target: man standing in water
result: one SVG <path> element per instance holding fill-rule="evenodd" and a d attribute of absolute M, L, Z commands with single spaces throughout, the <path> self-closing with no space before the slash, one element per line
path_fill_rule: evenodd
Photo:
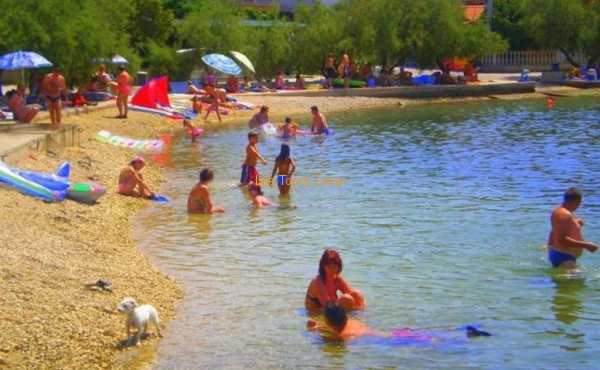
<path fill-rule="evenodd" d="M 569 188 L 564 194 L 563 199 L 563 203 L 555 208 L 551 215 L 551 230 L 548 239 L 547 247 L 549 259 L 553 266 L 569 269 L 576 269 L 576 259 L 580 257 L 584 249 L 594 253 L 598 247 L 593 243 L 584 241 L 581 228 L 584 224 L 583 220 L 575 217 L 573 213 L 580 205 L 582 201 L 582 191 L 576 188 Z"/>

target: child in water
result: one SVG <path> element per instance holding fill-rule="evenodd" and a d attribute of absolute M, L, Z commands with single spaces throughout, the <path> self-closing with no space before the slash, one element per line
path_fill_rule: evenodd
<path fill-rule="evenodd" d="M 284 143 L 281 147 L 279 155 L 276 157 L 274 166 L 272 171 L 271 178 L 275 178 L 276 171 L 277 173 L 277 177 L 276 179 L 280 194 L 281 195 L 285 195 L 289 194 L 291 186 L 291 178 L 296 168 L 295 160 L 290 156 L 290 149 L 289 145 Z"/>
<path fill-rule="evenodd" d="M 203 130 L 196 127 L 189 119 L 185 118 L 183 121 L 183 127 L 187 133 L 191 138 L 192 142 L 197 142 L 196 138 L 202 134 Z"/>
<path fill-rule="evenodd" d="M 264 197 L 261 188 L 261 186 L 254 183 L 249 183 L 248 188 L 249 194 L 252 199 L 252 206 L 258 208 L 262 208 L 268 206 L 278 206 L 278 204 L 271 201 Z"/>
<path fill-rule="evenodd" d="M 287 139 L 292 137 L 296 135 L 296 132 L 298 127 L 297 123 L 293 122 L 292 121 L 290 117 L 286 117 L 285 122 L 283 125 L 279 124 L 279 128 L 282 133 L 282 137 L 283 139 Z"/>

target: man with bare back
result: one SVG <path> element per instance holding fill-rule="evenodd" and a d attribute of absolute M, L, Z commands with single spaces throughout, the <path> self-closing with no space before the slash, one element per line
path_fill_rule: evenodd
<path fill-rule="evenodd" d="M 583 235 L 580 228 L 584 225 L 583 220 L 576 218 L 573 212 L 578 209 L 582 201 L 582 191 L 576 188 L 569 188 L 564 194 L 563 199 L 563 203 L 555 208 L 551 215 L 551 230 L 547 241 L 548 255 L 549 259 L 553 266 L 569 269 L 576 269 L 576 261 L 581 255 L 584 249 L 594 253 L 598 247 L 593 243 L 584 241 Z"/>

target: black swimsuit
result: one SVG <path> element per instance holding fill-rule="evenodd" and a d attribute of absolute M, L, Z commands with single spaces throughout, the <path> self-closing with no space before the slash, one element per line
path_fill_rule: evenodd
<path fill-rule="evenodd" d="M 322 306 L 318 298 L 311 297 L 308 295 L 306 295 L 306 299 L 307 298 L 312 301 L 315 305 L 320 306 L 318 307 Z"/>
<path fill-rule="evenodd" d="M 55 103 L 60 100 L 61 100 L 61 96 L 59 95 L 54 97 L 47 95 L 44 96 L 53 103 Z"/>

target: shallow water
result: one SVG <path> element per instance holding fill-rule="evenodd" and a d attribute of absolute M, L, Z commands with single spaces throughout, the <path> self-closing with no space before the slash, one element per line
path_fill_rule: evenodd
<path fill-rule="evenodd" d="M 168 273 L 179 278 L 187 293 L 178 318 L 169 325 L 166 337 L 162 340 L 155 369 L 385 368 L 446 369 L 595 368 L 600 335 L 599 256 L 584 252 L 579 278 L 551 269 L 541 249 L 547 238 L 550 210 L 561 201 L 562 192 L 569 186 L 581 186 L 585 200 L 577 214 L 586 220 L 585 236 L 599 242 L 600 203 L 597 188 L 599 140 L 598 102 L 592 99 L 559 99 L 552 110 L 542 101 L 498 101 L 399 108 L 329 115 L 334 134 L 328 138 L 304 137 L 291 141 L 292 154 L 298 162 L 297 178 L 309 178 L 309 186 L 294 186 L 290 199 L 281 201 L 298 208 L 250 210 L 248 197 L 237 186 L 246 139 L 244 127 L 210 128 L 195 146 L 185 136 L 176 137 L 170 154 L 173 165 L 161 193 L 174 199 L 172 203 L 158 203 L 139 215 L 135 222 L 142 249 Z M 368 309 L 351 314 L 373 328 L 388 330 L 406 327 L 425 329 L 438 339 L 426 344 L 379 339 L 346 344 L 324 343 L 316 334 L 306 332 L 303 299 L 308 282 L 317 271 L 318 260 L 325 248 L 334 248 L 341 252 L 346 280 L 366 294 Z M 227 213 L 220 215 L 186 215 L 185 200 L 202 167 L 212 166 L 216 177 L 210 188 L 214 203 L 225 206 Z M 271 165 L 258 167 L 262 176 L 268 175 L 282 140 L 270 136 L 262 139 L 258 146 Z M 472 324 L 495 335 L 488 338 L 466 338 L 461 326 Z M 316 176 L 345 178 L 343 185 L 318 186 L 314 184 Z M 264 189 L 267 198 L 278 200 L 276 187 Z"/>

